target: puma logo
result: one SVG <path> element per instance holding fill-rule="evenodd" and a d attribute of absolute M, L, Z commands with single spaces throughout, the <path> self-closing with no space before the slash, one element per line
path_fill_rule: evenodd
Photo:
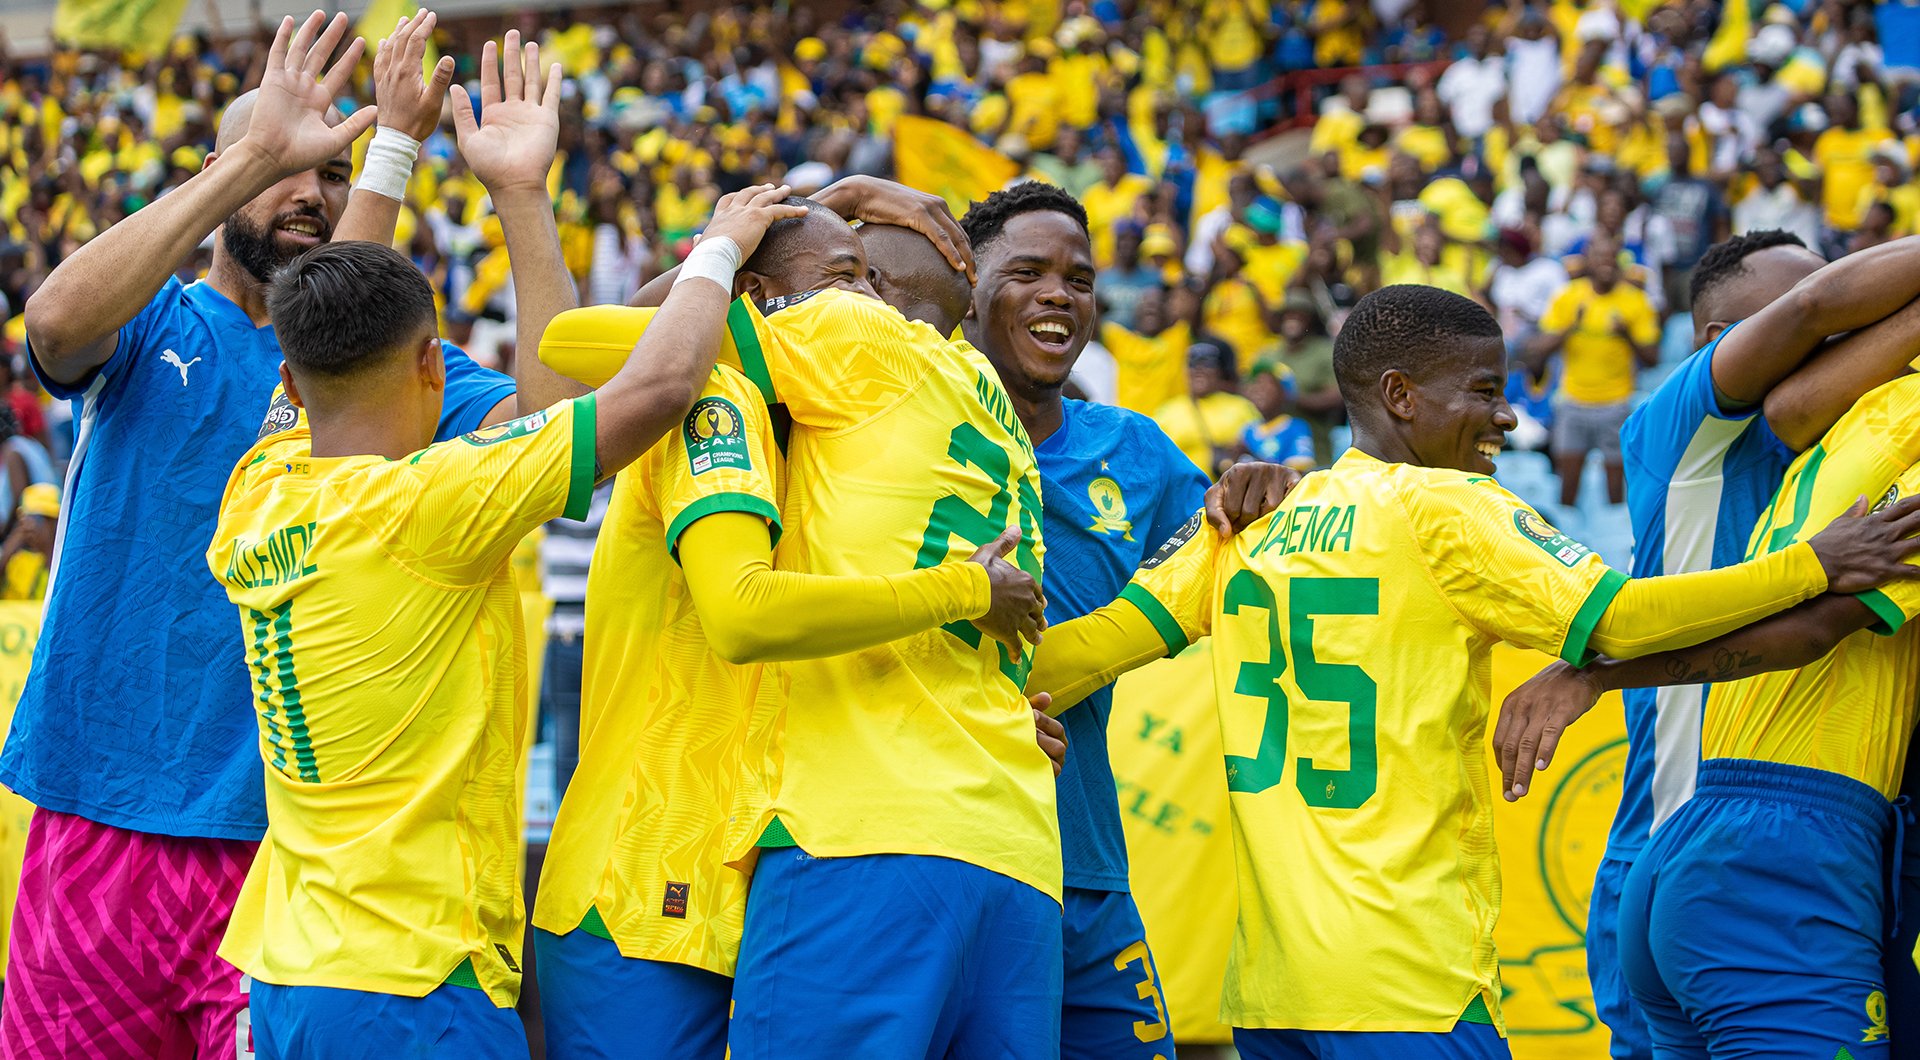
<path fill-rule="evenodd" d="M 200 362 L 203 358 L 196 356 L 192 360 L 183 363 L 175 351 L 168 349 L 161 354 L 161 359 L 179 370 L 183 387 L 188 386 L 188 370 L 191 366 Z"/>

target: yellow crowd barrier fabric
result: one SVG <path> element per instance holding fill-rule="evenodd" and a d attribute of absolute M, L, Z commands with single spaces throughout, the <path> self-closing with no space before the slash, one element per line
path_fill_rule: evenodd
<path fill-rule="evenodd" d="M 55 10 L 53 36 L 61 42 L 88 47 L 111 47 L 135 49 L 151 56 L 164 52 L 186 9 L 187 0 L 59 0 Z"/>
<path fill-rule="evenodd" d="M 42 601 L 0 602 L 0 745 L 4 744 L 15 708 L 23 689 L 42 622 Z M 6 957 L 9 949 L 11 914 L 15 903 L 22 866 L 28 825 L 33 811 L 32 803 L 0 787 L 0 977 L 4 977 Z"/>

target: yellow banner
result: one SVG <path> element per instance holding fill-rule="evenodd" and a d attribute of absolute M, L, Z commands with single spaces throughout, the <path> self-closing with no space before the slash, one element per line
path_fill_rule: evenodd
<path fill-rule="evenodd" d="M 1020 173 L 1020 167 L 1006 156 L 981 143 L 964 130 L 938 120 L 903 114 L 894 127 L 896 176 L 902 184 L 943 197 L 956 217 L 963 215 L 970 203 L 1006 186 Z"/>
<path fill-rule="evenodd" d="M 18 700 L 22 692 L 41 625 L 43 604 L 39 601 L 0 602 L 0 745 L 4 744 Z M 0 976 L 4 976 L 9 939 L 11 914 L 14 907 L 23 860 L 27 828 L 34 808 L 26 800 L 0 787 Z"/>
<path fill-rule="evenodd" d="M 187 5 L 187 0 L 59 0 L 55 10 L 53 34 L 58 41 L 85 47 L 113 47 L 134 49 L 151 56 L 163 52 L 178 27 Z"/>
<path fill-rule="evenodd" d="M 1216 1020 L 1237 902 L 1220 739 L 1212 699 L 1210 640 L 1127 677 L 1118 684 L 1108 737 L 1137 897 L 1162 980 L 1176 1041 L 1195 1044 L 1228 1042 L 1231 1033 Z M 1608 1033 L 1595 1016 L 1585 965 L 1584 934 L 1589 894 L 1619 793 L 1627 743 L 1618 695 L 1610 696 L 1564 736 L 1550 771 L 1540 775 L 1526 800 L 1496 806 L 1496 838 L 1503 868 L 1503 904 L 1495 936 L 1506 994 L 1502 1003 L 1516 1060 L 1586 1060 L 1607 1055 Z M 1494 703 L 1549 662 L 1546 656 L 1500 646 L 1494 654 Z"/>

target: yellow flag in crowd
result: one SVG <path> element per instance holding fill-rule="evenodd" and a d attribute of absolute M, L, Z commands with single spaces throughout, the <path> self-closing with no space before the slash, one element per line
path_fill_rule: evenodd
<path fill-rule="evenodd" d="M 977 141 L 969 132 L 939 120 L 904 114 L 898 118 L 894 130 L 896 176 L 902 184 L 943 197 L 956 217 L 962 215 L 970 203 L 1006 186 L 1018 175 L 1021 167 L 1006 156 Z"/>
<path fill-rule="evenodd" d="M 188 0 L 59 0 L 55 10 L 53 34 L 58 41 L 84 47 L 112 47 L 133 49 L 149 54 L 163 52 L 180 22 Z"/>
<path fill-rule="evenodd" d="M 1720 25 L 1705 49 L 1702 58 L 1703 68 L 1710 73 L 1745 62 L 1747 57 L 1747 44 L 1752 34 L 1750 5 L 1744 1 L 1723 5 Z"/>
<path fill-rule="evenodd" d="M 353 33 L 365 41 L 364 62 L 371 63 L 379 43 L 392 34 L 400 22 L 411 17 L 424 5 L 416 0 L 370 0 L 354 29 Z M 439 62 L 440 54 L 429 40 L 423 58 L 423 77 L 430 77 L 433 69 Z M 356 150 L 364 152 L 364 140 Z"/>
<path fill-rule="evenodd" d="M 1160 976 L 1175 1040 L 1182 1044 L 1227 1043 L 1231 1032 L 1217 1021 L 1221 993 L 1237 905 L 1230 821 L 1211 677 L 1210 641 L 1202 641 L 1175 659 L 1156 663 L 1119 681 L 1109 727 L 1109 742 L 1132 869 L 1132 884 Z M 1495 803 L 1496 840 L 1502 863 L 1503 901 L 1495 938 L 1501 964 L 1504 1014 L 1516 1060 L 1568 1060 L 1606 1056 L 1609 1034 L 1595 1015 L 1585 964 L 1585 926 L 1591 886 L 1619 794 L 1627 743 L 1618 694 L 1609 696 L 1562 737 L 1552 768 L 1536 778 L 1531 795 L 1517 803 Z M 1502 646 L 1495 648 L 1492 683 L 1494 704 L 1549 662 L 1547 656 Z"/>
<path fill-rule="evenodd" d="M 42 601 L 0 602 L 0 745 L 4 743 L 19 696 L 22 691 L 42 622 Z M 0 975 L 4 975 L 6 955 L 9 945 L 10 923 L 23 862 L 27 829 L 34 808 L 26 800 L 0 787 Z"/>

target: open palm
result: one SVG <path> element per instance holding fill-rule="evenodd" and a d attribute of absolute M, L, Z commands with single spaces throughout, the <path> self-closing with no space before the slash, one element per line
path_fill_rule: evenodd
<path fill-rule="evenodd" d="M 510 187 L 544 186 L 557 150 L 561 70 L 555 63 L 542 74 L 537 43 L 520 44 L 518 31 L 508 31 L 496 62 L 496 45 L 490 41 L 485 44 L 481 58 L 480 113 L 476 119 L 473 102 L 463 86 L 455 86 L 454 120 L 459 150 L 473 173 L 491 192 Z"/>
<path fill-rule="evenodd" d="M 336 126 L 327 120 L 334 100 L 348 85 L 365 45 L 356 37 L 330 69 L 325 64 L 347 31 L 347 17 L 341 13 L 329 21 L 323 12 L 315 10 L 296 31 L 291 16 L 282 20 L 270 50 L 244 140 L 287 173 L 311 169 L 347 150 L 354 140 L 371 125 L 377 116 L 376 107 L 364 107 Z"/>

